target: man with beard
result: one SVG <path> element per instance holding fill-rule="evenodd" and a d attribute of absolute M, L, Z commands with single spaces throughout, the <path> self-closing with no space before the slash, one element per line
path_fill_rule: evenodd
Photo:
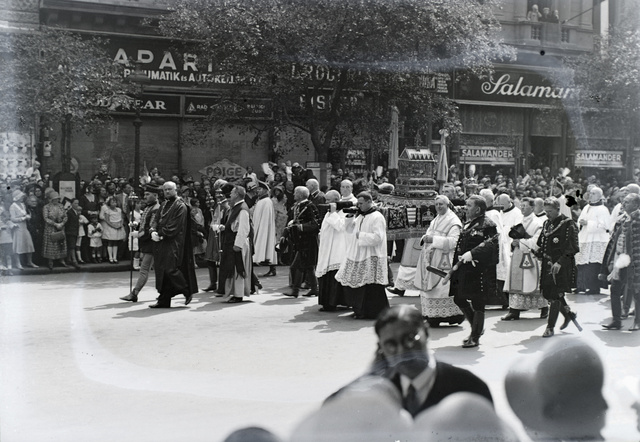
<path fill-rule="evenodd" d="M 378 346 L 373 364 L 367 374 L 332 395 L 326 400 L 325 404 L 340 395 L 342 391 L 374 376 L 379 376 L 390 380 L 402 396 L 403 407 L 414 417 L 421 412 L 437 404 L 448 396 L 458 392 L 468 392 L 480 395 L 493 402 L 489 388 L 482 380 L 467 370 L 437 361 L 428 348 L 428 329 L 424 322 L 420 311 L 412 306 L 404 304 L 394 306 L 383 311 L 376 320 L 375 329 L 378 339 Z"/>
<path fill-rule="evenodd" d="M 170 308 L 171 298 L 182 293 L 185 297 L 185 306 L 191 302 L 192 295 L 198 291 L 195 273 L 190 235 L 190 218 L 187 206 L 183 200 L 177 196 L 177 185 L 170 180 L 161 185 L 165 199 L 159 210 L 157 226 L 151 233 L 151 239 L 155 242 L 154 255 L 154 261 L 156 281 L 156 288 L 160 294 L 155 304 L 148 306 L 152 308 Z"/>

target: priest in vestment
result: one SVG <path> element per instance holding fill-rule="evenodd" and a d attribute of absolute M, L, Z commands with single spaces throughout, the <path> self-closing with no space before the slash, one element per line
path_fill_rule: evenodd
<path fill-rule="evenodd" d="M 540 318 L 546 318 L 548 314 L 548 301 L 542 297 L 539 286 L 541 262 L 534 254 L 544 221 L 534 213 L 535 200 L 526 196 L 522 201 L 523 220 L 521 225 L 523 229 L 514 229 L 509 235 L 512 240 L 512 249 L 511 266 L 505 286 L 505 291 L 509 293 L 509 313 L 501 320 L 519 320 L 521 311 L 531 309 L 541 309 Z"/>
<path fill-rule="evenodd" d="M 335 190 L 330 190 L 324 197 L 330 207 L 322 222 L 319 237 L 319 250 L 316 271 L 319 287 L 319 296 L 318 303 L 322 306 L 319 311 L 335 311 L 338 305 L 347 305 L 342 286 L 335 278 L 337 272 L 346 255 L 345 213 L 341 210 L 337 210 L 335 203 L 339 201 L 341 195 Z"/>
<path fill-rule="evenodd" d="M 344 288 L 347 299 L 354 311 L 354 319 L 375 319 L 381 311 L 389 306 L 385 288 L 388 283 L 386 223 L 384 216 L 375 208 L 370 192 L 361 192 L 357 198 L 357 204 L 359 211 L 358 216 L 345 218 L 345 227 L 348 236 L 346 258 L 336 275 L 336 280 L 341 283 Z"/>
<path fill-rule="evenodd" d="M 263 187 L 259 187 L 258 194 L 258 199 L 254 207 L 253 215 L 254 237 L 254 254 L 253 261 L 261 265 L 269 265 L 270 269 L 268 276 L 272 271 L 275 276 L 275 267 L 277 264 L 277 254 L 275 249 L 276 243 L 276 231 L 274 206 L 269 196 L 268 190 Z"/>
<path fill-rule="evenodd" d="M 151 238 L 155 243 L 153 255 L 156 280 L 156 288 L 160 295 L 157 299 L 157 303 L 149 306 L 151 308 L 169 308 L 173 297 L 179 294 L 185 295 L 185 305 L 189 304 L 192 298 L 192 294 L 198 291 L 190 237 L 190 218 L 187 206 L 183 200 L 177 196 L 177 185 L 171 181 L 166 181 L 162 187 L 165 199 L 159 210 L 157 225 L 155 230 L 151 231 Z"/>

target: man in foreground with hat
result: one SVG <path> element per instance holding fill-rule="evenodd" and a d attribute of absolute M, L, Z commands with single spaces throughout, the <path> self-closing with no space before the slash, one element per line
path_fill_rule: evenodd
<path fill-rule="evenodd" d="M 156 280 L 156 287 L 160 295 L 157 299 L 157 303 L 149 306 L 151 308 L 170 308 L 171 298 L 182 293 L 185 297 L 185 306 L 191 302 L 192 294 L 197 292 L 197 283 L 195 273 L 190 235 L 190 218 L 187 206 L 183 200 L 177 196 L 177 186 L 173 181 L 168 181 L 163 184 L 162 189 L 165 199 L 159 210 L 157 225 L 151 232 L 151 239 L 155 242 L 154 255 L 154 261 Z"/>
<path fill-rule="evenodd" d="M 144 196 L 145 208 L 142 213 L 137 231 L 132 232 L 133 237 L 138 238 L 138 242 L 140 254 L 140 266 L 139 275 L 135 286 L 129 294 L 120 298 L 121 300 L 134 302 L 138 302 L 138 295 L 147 282 L 150 269 L 153 265 L 154 261 L 153 253 L 154 243 L 151 238 L 151 231 L 157 227 L 157 218 L 160 205 L 158 201 L 159 193 L 163 190 L 153 182 L 149 182 L 144 188 Z"/>

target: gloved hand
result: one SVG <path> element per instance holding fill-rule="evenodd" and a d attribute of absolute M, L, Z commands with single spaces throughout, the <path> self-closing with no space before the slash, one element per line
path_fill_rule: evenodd
<path fill-rule="evenodd" d="M 159 242 L 161 239 L 158 233 L 154 231 L 154 232 L 151 233 L 151 239 L 155 242 Z"/>
<path fill-rule="evenodd" d="M 475 262 L 472 257 L 472 255 L 470 251 L 469 251 L 465 253 L 460 257 L 460 261 L 464 263 L 471 263 L 475 268 Z"/>

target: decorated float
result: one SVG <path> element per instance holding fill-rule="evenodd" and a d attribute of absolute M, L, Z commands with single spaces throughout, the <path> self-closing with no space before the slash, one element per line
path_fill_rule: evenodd
<path fill-rule="evenodd" d="M 437 159 L 428 147 L 406 147 L 398 158 L 398 176 L 393 192 L 389 194 L 380 194 L 378 199 L 381 203 L 381 210 L 387 221 L 387 240 L 395 240 L 414 238 L 420 238 L 425 232 L 435 215 L 434 200 L 437 195 L 438 185 L 435 178 L 438 164 Z"/>

